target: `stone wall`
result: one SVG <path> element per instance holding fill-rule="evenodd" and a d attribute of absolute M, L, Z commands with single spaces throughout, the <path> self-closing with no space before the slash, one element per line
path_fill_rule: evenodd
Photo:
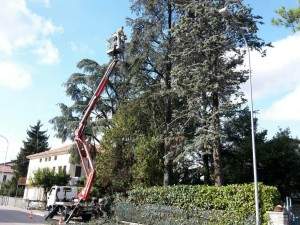
<path fill-rule="evenodd" d="M 22 208 L 27 208 L 28 204 L 28 202 L 22 198 L 12 197 L 4 196 L 0 196 L 0 205 L 4 206 L 8 206 Z"/>
<path fill-rule="evenodd" d="M 268 225 L 288 225 L 289 223 L 288 219 L 288 215 L 285 211 L 283 212 L 268 212 L 269 216 L 269 220 Z"/>

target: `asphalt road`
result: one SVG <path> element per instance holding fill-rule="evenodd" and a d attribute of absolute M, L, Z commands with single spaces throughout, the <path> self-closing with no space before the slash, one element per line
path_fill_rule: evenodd
<path fill-rule="evenodd" d="M 26 225 L 31 224 L 40 225 L 44 225 L 45 223 L 44 219 L 42 216 L 34 215 L 30 215 L 29 212 L 31 211 L 20 210 L 13 208 L 9 208 L 1 206 L 0 207 L 0 225 Z"/>

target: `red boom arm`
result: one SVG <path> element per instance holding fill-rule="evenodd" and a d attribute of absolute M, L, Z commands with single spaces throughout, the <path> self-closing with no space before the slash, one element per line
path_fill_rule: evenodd
<path fill-rule="evenodd" d="M 119 59 L 115 58 L 109 65 L 106 71 L 88 105 L 80 122 L 78 127 L 75 132 L 75 141 L 77 146 L 81 161 L 83 167 L 87 178 L 85 186 L 82 190 L 78 195 L 79 201 L 83 200 L 84 201 L 88 199 L 90 194 L 94 179 L 95 175 L 95 171 L 93 163 L 91 158 L 90 151 L 91 145 L 88 143 L 84 134 L 84 130 L 86 126 L 91 113 L 94 109 L 97 103 L 109 80 L 109 77 L 117 63 Z"/>

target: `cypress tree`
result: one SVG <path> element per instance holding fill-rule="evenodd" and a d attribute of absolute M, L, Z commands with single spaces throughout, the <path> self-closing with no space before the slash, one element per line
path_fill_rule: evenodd
<path fill-rule="evenodd" d="M 23 177 L 27 175 L 27 173 L 29 161 L 26 157 L 29 155 L 49 150 L 48 140 L 49 136 L 47 135 L 47 131 L 42 130 L 42 126 L 41 121 L 37 121 L 36 125 L 30 126 L 29 130 L 27 130 L 27 137 L 25 141 L 23 141 L 23 148 L 22 146 L 16 160 L 14 169 L 17 177 Z"/>

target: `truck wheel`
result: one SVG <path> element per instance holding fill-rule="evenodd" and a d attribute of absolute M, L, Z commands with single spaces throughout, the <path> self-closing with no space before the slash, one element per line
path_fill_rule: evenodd
<path fill-rule="evenodd" d="M 83 222 L 87 222 L 91 220 L 91 216 L 93 215 L 90 214 L 84 214 L 80 217 L 82 217 Z"/>

